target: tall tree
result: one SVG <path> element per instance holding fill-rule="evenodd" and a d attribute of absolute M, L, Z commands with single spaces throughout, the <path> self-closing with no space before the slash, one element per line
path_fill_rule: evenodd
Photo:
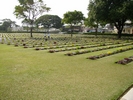
<path fill-rule="evenodd" d="M 33 37 L 32 32 L 33 27 L 34 23 L 34 22 L 39 15 L 50 10 L 50 8 L 46 6 L 47 5 L 43 3 L 43 0 L 18 0 L 20 4 L 20 5 L 15 6 L 15 9 L 14 14 L 15 14 L 17 18 L 21 18 L 25 20 L 27 20 L 27 23 L 28 21 L 30 25 L 30 29 L 31 37 Z"/>
<path fill-rule="evenodd" d="M 66 24 L 70 24 L 71 26 L 71 31 L 72 31 L 72 25 L 73 25 L 77 24 L 82 23 L 83 19 L 84 21 L 84 16 L 82 12 L 80 11 L 75 11 L 77 10 L 73 11 L 69 11 L 64 14 L 64 19 L 63 17 L 62 22 L 64 22 Z M 72 32 L 71 32 L 71 36 L 72 36 Z"/>
<path fill-rule="evenodd" d="M 51 27 L 56 28 L 61 28 L 62 27 L 61 18 L 59 16 L 55 15 L 42 15 L 44 16 L 40 16 L 36 21 L 36 24 L 39 25 L 43 25 L 45 29 L 46 28 L 47 28 L 51 26 Z"/>
<path fill-rule="evenodd" d="M 122 31 L 125 24 L 126 19 L 127 20 L 129 20 L 133 19 L 133 1 L 131 0 L 91 0 L 88 7 L 88 12 L 89 10 L 88 16 L 89 20 L 94 19 L 95 22 L 100 22 L 113 23 L 116 28 L 117 28 L 118 32 L 118 38 L 121 38 Z"/>

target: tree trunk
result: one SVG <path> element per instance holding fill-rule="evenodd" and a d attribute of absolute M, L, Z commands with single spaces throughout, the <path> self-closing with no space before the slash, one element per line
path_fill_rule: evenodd
<path fill-rule="evenodd" d="M 72 39 L 73 35 L 71 32 L 71 37 Z"/>
<path fill-rule="evenodd" d="M 118 38 L 120 39 L 122 34 L 123 26 L 120 26 L 116 29 L 118 30 L 117 34 L 118 32 Z"/>
<path fill-rule="evenodd" d="M 118 37 L 120 40 L 122 32 L 121 30 L 118 30 Z"/>
<path fill-rule="evenodd" d="M 97 22 L 96 29 L 96 36 L 97 38 L 98 28 L 98 24 Z"/>
<path fill-rule="evenodd" d="M 32 32 L 33 34 L 33 20 L 31 20 L 31 24 L 30 31 L 31 39 L 33 37 Z"/>
<path fill-rule="evenodd" d="M 73 36 L 73 28 L 71 23 L 71 39 Z"/>
<path fill-rule="evenodd" d="M 33 27 L 31 27 L 30 29 L 30 33 L 31 39 L 33 37 L 32 33 L 33 31 Z"/>
<path fill-rule="evenodd" d="M 95 31 L 96 29 L 96 38 L 97 36 L 97 32 L 98 34 L 97 29 L 99 28 L 96 27 Z"/>
<path fill-rule="evenodd" d="M 117 20 L 119 21 L 115 22 L 115 27 L 117 28 L 118 32 L 118 37 L 120 40 L 122 32 L 124 25 L 124 24 L 126 20 L 124 19 L 120 19 L 122 20 Z"/>

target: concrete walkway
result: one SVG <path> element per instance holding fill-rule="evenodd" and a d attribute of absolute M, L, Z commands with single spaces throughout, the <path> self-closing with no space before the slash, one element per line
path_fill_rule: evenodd
<path fill-rule="evenodd" d="M 133 100 L 133 88 L 131 88 L 124 96 L 119 99 L 121 100 Z"/>

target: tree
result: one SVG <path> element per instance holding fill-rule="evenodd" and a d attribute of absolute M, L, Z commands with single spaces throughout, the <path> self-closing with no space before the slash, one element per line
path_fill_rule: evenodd
<path fill-rule="evenodd" d="M 11 21 L 10 19 L 4 19 L 2 20 L 3 22 L 1 26 L 0 25 L 0 30 L 5 32 L 10 31 L 8 30 L 12 28 L 11 27 L 15 25 L 16 26 L 15 22 L 16 23 L 15 21 Z"/>
<path fill-rule="evenodd" d="M 51 27 L 56 28 L 61 28 L 62 27 L 61 18 L 59 16 L 55 15 L 42 15 L 44 16 L 40 16 L 36 21 L 36 24 L 39 25 L 43 25 L 45 29 L 46 28 L 47 28 L 51 26 Z"/>
<path fill-rule="evenodd" d="M 94 15 L 95 6 L 92 5 L 94 4 L 90 2 L 88 9 L 89 9 L 88 18 L 85 19 L 85 24 L 86 26 L 90 26 L 96 28 L 96 37 L 97 35 L 97 30 L 99 22 L 99 20 L 97 19 L 95 19 L 95 13 Z M 90 11 L 90 9 L 91 9 L 91 10 Z"/>
<path fill-rule="evenodd" d="M 83 19 L 84 21 L 84 16 L 82 12 L 80 11 L 75 11 L 77 10 L 73 11 L 69 11 L 64 14 L 64 19 L 63 17 L 62 22 L 64 22 L 66 24 L 70 24 L 71 26 L 71 32 L 72 32 L 73 31 L 72 26 L 72 25 L 76 25 L 77 24 L 82 23 Z M 71 34 L 72 37 L 72 33 Z"/>
<path fill-rule="evenodd" d="M 126 20 L 130 20 L 133 19 L 133 1 L 131 0 L 91 0 L 88 7 L 89 14 L 88 15 L 89 20 L 94 19 L 95 22 L 100 22 L 113 23 L 116 28 L 117 28 L 118 32 L 118 38 L 121 38 L 122 31 Z"/>
<path fill-rule="evenodd" d="M 34 22 L 39 15 L 50 10 L 50 8 L 46 6 L 47 5 L 43 3 L 43 0 L 18 0 L 20 4 L 20 5 L 15 6 L 15 9 L 14 14 L 15 14 L 17 18 L 21 18 L 27 21 L 27 23 L 28 21 L 30 25 L 30 29 L 31 37 L 33 37 L 32 32 L 33 27 L 34 23 Z"/>

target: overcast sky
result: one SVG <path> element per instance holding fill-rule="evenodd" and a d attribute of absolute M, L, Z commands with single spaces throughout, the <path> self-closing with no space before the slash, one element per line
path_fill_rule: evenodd
<path fill-rule="evenodd" d="M 89 0 L 44 0 L 44 3 L 48 5 L 47 6 L 51 8 L 51 9 L 52 10 L 47 13 L 44 14 L 50 14 L 57 15 L 62 18 L 63 18 L 63 14 L 67 12 L 68 11 L 72 11 L 76 10 L 78 11 L 82 11 L 82 13 L 83 13 L 85 17 L 87 17 L 87 13 L 88 13 L 87 9 L 89 2 Z M 1 0 L 0 5 L 0 20 L 3 19 L 7 18 L 13 20 L 11 21 L 16 21 L 18 25 L 19 24 L 20 26 L 21 20 L 16 19 L 16 18 L 13 14 L 15 6 L 18 5 L 19 5 L 18 0 Z"/>

